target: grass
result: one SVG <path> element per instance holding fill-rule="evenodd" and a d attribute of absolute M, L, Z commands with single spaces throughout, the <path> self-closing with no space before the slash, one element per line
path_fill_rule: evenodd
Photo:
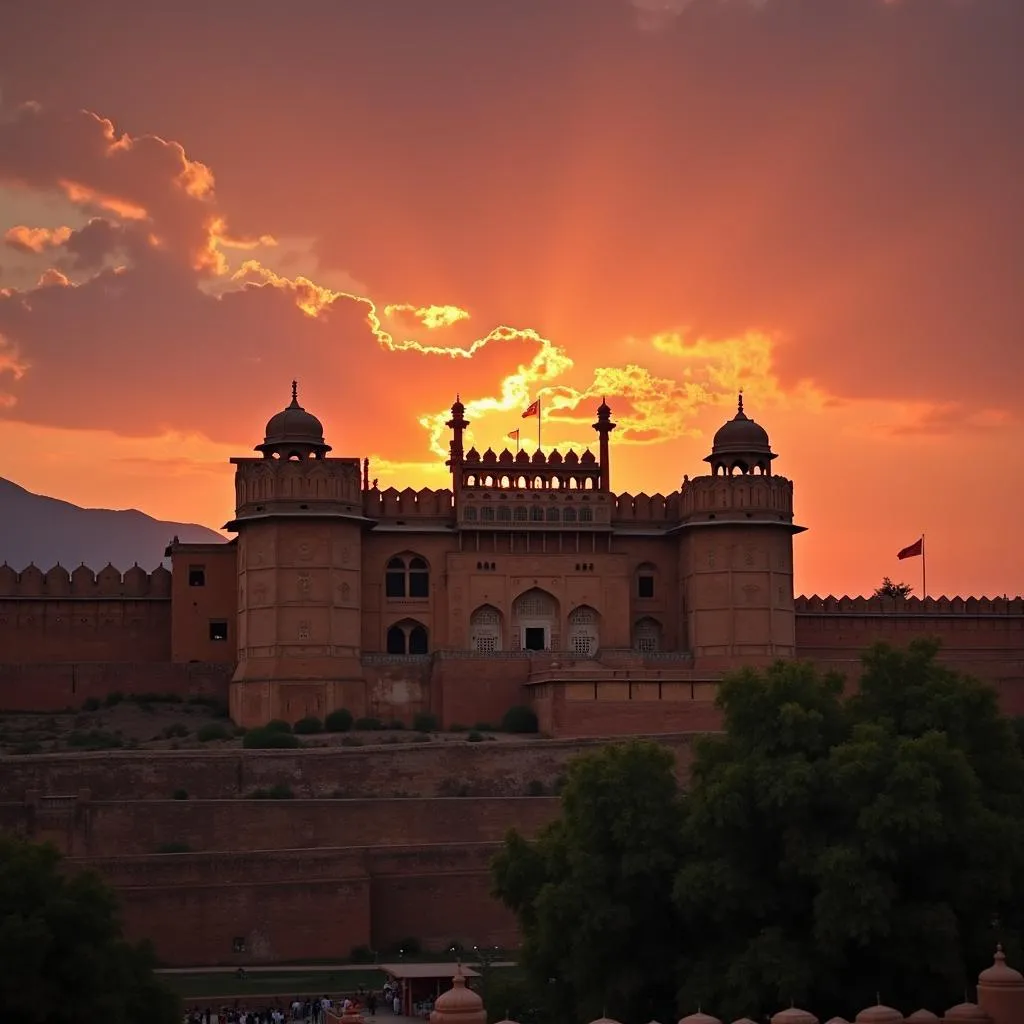
<path fill-rule="evenodd" d="M 364 971 L 320 971 L 316 972 L 286 971 L 249 972 L 245 980 L 239 980 L 235 970 L 212 973 L 180 974 L 162 974 L 161 980 L 184 998 L 229 998 L 259 995 L 279 995 L 284 996 L 347 992 L 355 991 L 359 988 L 381 988 L 386 977 L 382 972 L 369 968 Z"/>

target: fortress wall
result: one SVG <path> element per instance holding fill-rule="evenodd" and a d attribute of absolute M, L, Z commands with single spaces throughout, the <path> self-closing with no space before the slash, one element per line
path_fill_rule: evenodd
<path fill-rule="evenodd" d="M 233 669 L 230 664 L 113 661 L 73 662 L 58 664 L 0 664 L 0 711 L 21 711 L 52 712 L 79 708 L 89 698 L 104 699 L 109 693 L 138 694 L 146 693 L 173 694 L 186 698 L 193 696 L 217 697 L 227 704 L 228 686 Z"/>
<path fill-rule="evenodd" d="M 531 834 L 556 814 L 558 802 L 554 797 L 479 798 L 470 801 L 456 797 L 430 799 L 157 801 L 80 802 L 60 815 L 29 804 L 0 805 L 0 824 L 33 835 L 43 832 L 72 856 L 117 857 L 159 853 L 165 844 L 180 844 L 195 852 L 213 852 L 391 846 L 411 844 L 498 842 L 510 826 Z"/>
<path fill-rule="evenodd" d="M 87 789 L 95 800 L 167 800 L 177 788 L 184 788 L 192 799 L 231 799 L 281 782 L 289 785 L 297 798 L 325 798 L 336 794 L 353 798 L 390 797 L 434 797 L 456 789 L 471 796 L 523 796 L 532 780 L 540 781 L 550 788 L 573 756 L 602 745 L 608 740 L 529 740 L 471 743 L 461 740 L 356 748 L 326 748 L 297 751 L 111 751 L 77 754 L 28 755 L 5 759 L 0 774 L 0 801 L 22 802 L 30 791 L 45 796 L 71 795 Z M 681 773 L 688 771 L 693 735 L 659 736 L 659 740 L 675 752 Z"/>
<path fill-rule="evenodd" d="M 412 936 L 430 949 L 445 949 L 453 940 L 468 945 L 514 945 L 517 939 L 514 917 L 490 895 L 490 863 L 496 844 L 444 844 L 376 849 L 346 849 L 263 851 L 255 853 L 177 854 L 109 859 L 74 859 L 71 866 L 95 868 L 117 888 L 128 935 L 131 939 L 151 938 L 162 961 L 172 966 L 298 962 L 341 958 L 359 944 L 382 950 Z M 244 939 L 245 953 L 235 954 L 233 942 Z"/>
<path fill-rule="evenodd" d="M 46 597 L 30 598 L 0 597 L 0 660 L 17 659 L 17 663 L 33 665 L 75 662 L 113 662 L 154 663 L 169 662 L 171 657 L 171 603 L 169 598 Z"/>

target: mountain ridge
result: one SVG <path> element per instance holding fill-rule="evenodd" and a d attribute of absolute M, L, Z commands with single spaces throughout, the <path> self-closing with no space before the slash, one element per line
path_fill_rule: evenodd
<path fill-rule="evenodd" d="M 82 563 L 96 571 L 109 564 L 122 571 L 137 564 L 149 571 L 165 563 L 164 550 L 174 536 L 187 543 L 227 543 L 226 538 L 212 529 L 198 524 L 159 520 L 136 508 L 126 509 L 86 508 L 56 497 L 35 493 L 8 479 L 0 477 L 0 561 L 18 570 L 34 565 L 45 571 L 57 564 L 71 570 Z"/>

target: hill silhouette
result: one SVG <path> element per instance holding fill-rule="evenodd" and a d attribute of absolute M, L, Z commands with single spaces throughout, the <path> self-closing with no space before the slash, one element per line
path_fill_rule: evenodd
<path fill-rule="evenodd" d="M 58 562 L 70 571 L 83 563 L 97 571 L 108 563 L 123 571 L 137 563 L 149 572 L 163 562 L 165 548 L 176 534 L 182 542 L 224 543 L 223 536 L 204 526 L 156 520 L 140 511 L 83 508 L 62 500 L 33 493 L 9 480 L 0 477 L 0 560 L 20 571 L 32 563 L 45 571 Z"/>

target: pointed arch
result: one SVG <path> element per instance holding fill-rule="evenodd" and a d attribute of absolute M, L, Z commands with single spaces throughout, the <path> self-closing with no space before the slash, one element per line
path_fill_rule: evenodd
<path fill-rule="evenodd" d="M 394 623 L 387 629 L 385 650 L 388 654 L 397 655 L 421 655 L 429 653 L 429 634 L 427 628 L 421 623 L 414 619 L 406 618 Z"/>
<path fill-rule="evenodd" d="M 470 616 L 470 646 L 472 650 L 482 654 L 496 653 L 502 649 L 502 624 L 503 616 L 497 608 L 488 604 L 477 607 Z"/>
<path fill-rule="evenodd" d="M 559 607 L 557 599 L 548 591 L 535 587 L 524 592 L 517 597 L 513 605 L 513 642 L 516 649 L 540 651 L 558 649 L 559 637 Z"/>
<path fill-rule="evenodd" d="M 645 653 L 656 652 L 662 649 L 662 642 L 663 630 L 660 622 L 652 617 L 645 617 L 636 621 L 633 632 L 633 645 L 635 650 Z"/>
<path fill-rule="evenodd" d="M 393 556 L 387 562 L 385 568 L 385 598 L 390 599 L 401 599 L 405 598 L 422 599 L 428 598 L 430 593 L 430 565 L 424 557 L 413 552 L 404 552 Z"/>
<path fill-rule="evenodd" d="M 580 605 L 570 613 L 568 621 L 568 649 L 578 657 L 595 657 L 599 646 L 599 614 L 593 607 L 586 605 Z"/>

